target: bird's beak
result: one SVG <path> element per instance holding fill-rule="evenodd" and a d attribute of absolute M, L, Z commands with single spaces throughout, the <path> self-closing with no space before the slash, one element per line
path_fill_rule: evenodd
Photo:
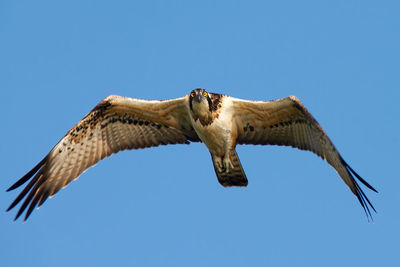
<path fill-rule="evenodd" d="M 202 101 L 202 95 L 201 94 L 197 94 L 194 98 L 195 101 L 199 103 Z"/>

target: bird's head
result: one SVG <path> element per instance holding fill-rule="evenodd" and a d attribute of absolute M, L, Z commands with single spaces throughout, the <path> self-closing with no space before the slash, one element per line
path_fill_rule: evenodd
<path fill-rule="evenodd" d="M 189 104 L 192 116 L 195 121 L 199 119 L 202 124 L 204 125 L 208 125 L 212 123 L 213 119 L 213 114 L 212 109 L 213 105 L 211 100 L 213 95 L 213 94 L 208 93 L 206 90 L 202 89 L 194 89 L 196 90 L 192 90 L 189 96 Z"/>
<path fill-rule="evenodd" d="M 196 89 L 192 90 L 189 96 L 189 101 L 190 107 L 193 112 L 198 113 L 198 112 L 203 113 L 211 111 L 211 106 L 212 104 L 211 99 L 208 92 L 204 89 L 198 88 L 200 89 Z"/>

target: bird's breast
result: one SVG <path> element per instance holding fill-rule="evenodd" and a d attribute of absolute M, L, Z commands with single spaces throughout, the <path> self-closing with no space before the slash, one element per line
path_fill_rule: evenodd
<path fill-rule="evenodd" d="M 203 125 L 200 120 L 193 121 L 193 126 L 197 134 L 202 141 L 208 148 L 212 154 L 220 156 L 224 155 L 227 147 L 231 142 L 232 130 L 232 126 L 231 119 L 227 117 L 223 112 L 219 116 L 214 119 L 211 123 L 207 125 Z"/>

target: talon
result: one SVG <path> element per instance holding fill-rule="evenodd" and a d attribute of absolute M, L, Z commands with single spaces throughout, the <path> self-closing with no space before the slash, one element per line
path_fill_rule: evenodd
<path fill-rule="evenodd" d="M 221 160 L 221 158 L 216 158 L 215 161 L 218 172 L 224 172 L 224 168 L 223 164 Z"/>
<path fill-rule="evenodd" d="M 225 157 L 223 161 L 224 165 L 225 172 L 229 173 L 230 172 L 234 169 L 234 167 L 229 157 Z"/>
<path fill-rule="evenodd" d="M 230 171 L 234 169 L 234 166 L 231 161 L 229 157 L 219 158 L 215 157 L 217 158 L 214 158 L 214 164 L 216 168 L 219 173 L 227 173 L 232 172 Z"/>

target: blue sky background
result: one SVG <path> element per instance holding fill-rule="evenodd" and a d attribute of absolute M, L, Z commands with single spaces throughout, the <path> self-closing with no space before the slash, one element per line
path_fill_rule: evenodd
<path fill-rule="evenodd" d="M 0 212 L 0 246 L 2 266 L 327 266 L 399 266 L 400 215 L 399 208 L 399 135 L 400 7 L 398 1 L 345 1 L 11 1 L 1 1 L 0 6 L 0 46 L 1 130 L 0 159 L 2 170 L 0 205 L 4 211 L 19 192 L 4 191 L 40 161 L 65 133 L 101 100 L 111 94 L 147 99 L 166 99 L 180 97 L 197 87 L 245 99 L 268 100 L 296 94 L 321 124 L 348 163 L 381 193 L 364 190 L 379 212 L 370 224 L 357 200 L 332 168 L 313 154 L 284 147 L 240 146 L 237 150 L 249 180 L 248 188 L 222 188 L 217 181 L 208 151 L 203 144 L 182 145 L 123 152 L 108 158 L 89 170 L 34 213 L 26 223 L 13 221 L 16 211 Z"/>

